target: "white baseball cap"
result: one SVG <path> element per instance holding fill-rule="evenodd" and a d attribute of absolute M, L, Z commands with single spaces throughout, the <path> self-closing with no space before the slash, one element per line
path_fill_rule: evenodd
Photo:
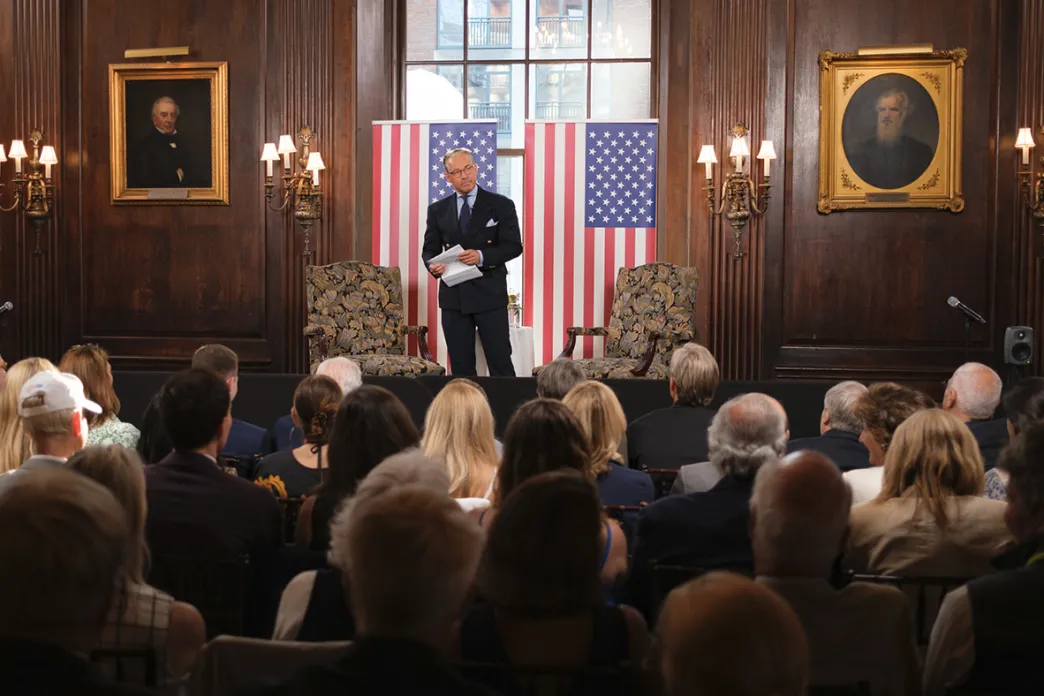
<path fill-rule="evenodd" d="M 25 418 L 65 410 L 83 409 L 98 414 L 102 412 L 101 406 L 85 397 L 82 381 L 73 374 L 44 371 L 33 376 L 24 384 L 19 394 L 18 407 L 19 416 Z M 22 404 L 28 397 L 43 395 L 43 404 L 26 409 Z"/>

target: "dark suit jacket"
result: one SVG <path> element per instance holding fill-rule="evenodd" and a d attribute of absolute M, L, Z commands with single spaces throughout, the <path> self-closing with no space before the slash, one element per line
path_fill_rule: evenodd
<path fill-rule="evenodd" d="M 291 415 L 286 415 L 279 418 L 266 435 L 266 443 L 263 449 L 268 452 L 273 452 L 289 450 L 301 446 L 303 442 L 303 433 L 294 424 Z"/>
<path fill-rule="evenodd" d="M 146 696 L 154 692 L 141 688 L 112 684 L 101 677 L 97 669 L 82 658 L 56 646 L 4 637 L 0 642 L 0 672 L 2 683 L 2 693 L 6 696 L 56 696 L 60 695 L 93 696 Z"/>
<path fill-rule="evenodd" d="M 619 505 L 634 506 L 655 501 L 655 490 L 651 477 L 646 473 L 629 469 L 614 462 L 609 462 L 610 470 L 598 477 L 597 484 L 602 505 Z"/>
<path fill-rule="evenodd" d="M 994 468 L 1000 453 L 1007 445 L 1009 441 L 1006 418 L 987 420 L 975 420 L 967 422 L 967 426 L 971 431 L 979 446 L 986 470 Z"/>
<path fill-rule="evenodd" d="M 653 411 L 633 421 L 627 429 L 628 457 L 631 469 L 677 469 L 684 465 L 708 460 L 707 430 L 716 412 L 714 409 L 676 404 L 670 407 Z"/>
<path fill-rule="evenodd" d="M 227 441 L 220 453 L 222 456 L 241 457 L 250 457 L 256 454 L 265 454 L 266 431 L 262 428 L 238 419 L 233 419 L 232 424 Z"/>
<path fill-rule="evenodd" d="M 208 187 L 212 185 L 209 164 L 205 165 L 197 159 L 191 148 L 191 143 L 179 134 L 168 136 L 153 128 L 150 133 L 132 146 L 128 155 L 128 186 L 132 188 L 173 188 Z M 184 178 L 179 180 L 177 172 L 180 167 Z"/>
<path fill-rule="evenodd" d="M 456 193 L 429 206 L 422 255 L 425 264 L 440 253 L 458 244 L 465 249 L 476 249 L 482 252 L 482 277 L 450 287 L 443 283 L 439 284 L 439 307 L 468 314 L 476 314 L 506 307 L 508 303 L 506 262 L 522 254 L 522 242 L 514 203 L 507 197 L 479 188 L 466 234 L 459 231 Z"/>
<path fill-rule="evenodd" d="M 860 143 L 846 152 L 849 162 L 856 174 L 872 185 L 880 188 L 889 189 L 901 188 L 910 184 L 928 168 L 934 156 L 933 149 L 925 143 L 906 135 L 901 135 L 894 145 L 888 146 L 880 144 L 875 136 Z"/>
<path fill-rule="evenodd" d="M 811 450 L 823 453 L 827 456 L 843 471 L 866 468 L 870 466 L 868 449 L 859 440 L 859 435 L 835 429 L 831 429 L 819 437 L 802 438 L 789 441 L 787 448 L 788 453 L 804 450 Z"/>

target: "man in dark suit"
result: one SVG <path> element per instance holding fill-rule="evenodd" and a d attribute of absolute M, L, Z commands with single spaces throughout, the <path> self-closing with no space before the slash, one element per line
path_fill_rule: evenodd
<path fill-rule="evenodd" d="M 868 391 L 864 385 L 853 381 L 844 381 L 827 390 L 824 400 L 824 408 L 821 416 L 819 437 L 802 438 L 788 442 L 788 451 L 813 450 L 827 455 L 843 472 L 870 467 L 869 450 L 858 440 L 864 427 L 855 412 L 858 401 Z"/>
<path fill-rule="evenodd" d="M 713 355 L 703 346 L 693 342 L 676 349 L 673 353 L 670 365 L 670 393 L 675 403 L 670 407 L 651 412 L 633 421 L 628 427 L 627 434 L 629 464 L 631 469 L 678 469 L 683 465 L 706 461 L 708 457 L 707 430 L 714 416 L 714 410 L 707 407 L 713 398 L 719 382 L 719 368 Z"/>
<path fill-rule="evenodd" d="M 475 330 L 479 334 L 491 376 L 515 376 L 511 355 L 508 315 L 507 272 L 506 263 L 523 252 L 515 204 L 507 197 L 483 190 L 477 184 L 477 170 L 471 151 L 461 148 L 449 152 L 443 159 L 446 179 L 454 186 L 454 194 L 429 206 L 422 255 L 430 273 L 440 278 L 445 271 L 445 264 L 431 264 L 431 259 L 458 244 L 465 250 L 458 258 L 462 263 L 480 268 L 482 276 L 451 287 L 441 281 L 439 288 L 439 305 L 442 310 L 442 325 L 453 373 L 457 376 L 476 376 L 475 353 Z"/>
<path fill-rule="evenodd" d="M 857 175 L 872 186 L 884 189 L 897 189 L 910 185 L 927 170 L 934 157 L 933 147 L 903 133 L 903 126 L 912 109 L 907 93 L 897 89 L 890 89 L 881 94 L 875 104 L 877 127 L 875 136 L 857 144 L 845 152 L 850 164 Z"/>
<path fill-rule="evenodd" d="M 994 467 L 1001 451 L 1009 442 L 1006 418 L 994 419 L 994 414 L 1000 402 L 1003 385 L 1002 380 L 996 372 L 984 364 L 971 362 L 959 367 L 949 380 L 943 397 L 942 408 L 948 411 L 965 423 L 977 441 L 986 471 Z"/>
<path fill-rule="evenodd" d="M 644 509 L 639 518 L 629 587 L 631 603 L 649 613 L 650 575 L 654 564 L 681 565 L 702 568 L 726 568 L 751 571 L 753 566 L 752 548 L 748 533 L 749 503 L 757 470 L 766 462 L 777 461 L 785 452 L 787 437 L 787 420 L 785 411 L 778 401 L 764 394 L 753 393 L 735 397 L 724 404 L 714 417 L 709 429 L 710 461 L 722 474 L 721 480 L 709 491 L 663 498 Z"/>
<path fill-rule="evenodd" d="M 128 159 L 128 187 L 133 188 L 182 188 L 211 186 L 210 173 L 195 159 L 190 145 L 177 130 L 176 124 L 180 114 L 180 108 L 172 98 L 164 96 L 154 102 L 152 108 L 152 128 L 146 136 L 130 147 Z"/>
<path fill-rule="evenodd" d="M 234 401 L 238 392 L 238 357 L 236 353 L 224 345 L 216 344 L 208 344 L 199 348 L 194 355 L 191 364 L 193 368 L 206 369 L 220 377 L 225 382 L 230 395 L 230 399 Z M 231 428 L 221 449 L 220 455 L 242 459 L 249 459 L 255 455 L 267 453 L 266 446 L 266 432 L 263 428 L 238 419 L 233 419 Z M 240 472 L 247 478 L 252 478 L 249 472 Z"/>
<path fill-rule="evenodd" d="M 149 547 L 154 555 L 188 556 L 222 560 L 248 555 L 255 575 L 248 603 L 248 630 L 255 635 L 264 635 L 274 614 L 266 578 L 272 573 L 282 542 L 282 517 L 279 505 L 268 490 L 226 473 L 217 463 L 218 454 L 232 426 L 230 393 L 226 382 L 212 371 L 194 368 L 170 377 L 160 392 L 160 417 L 173 449 L 170 455 L 146 469 L 146 487 L 148 510 L 146 531 Z"/>

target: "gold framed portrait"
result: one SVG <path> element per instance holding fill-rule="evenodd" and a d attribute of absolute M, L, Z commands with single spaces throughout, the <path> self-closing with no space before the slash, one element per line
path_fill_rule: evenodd
<path fill-rule="evenodd" d="M 197 62 L 193 63 L 161 63 L 111 64 L 109 68 L 111 194 L 113 204 L 196 204 L 227 205 L 229 201 L 228 126 L 228 75 L 226 62 Z"/>
<path fill-rule="evenodd" d="M 926 208 L 959 212 L 965 207 L 961 186 L 963 87 L 963 73 L 967 50 L 959 48 L 950 50 L 870 55 L 827 51 L 820 52 L 820 134 L 818 211 L 824 214 L 844 210 Z"/>

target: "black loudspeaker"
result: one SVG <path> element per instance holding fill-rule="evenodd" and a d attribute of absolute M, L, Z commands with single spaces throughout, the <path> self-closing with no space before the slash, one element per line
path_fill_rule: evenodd
<path fill-rule="evenodd" d="M 1033 328 L 1025 326 L 1012 326 L 1006 328 L 1004 343 L 1004 355 L 1005 363 L 1011 365 L 1029 365 L 1033 358 L 1034 334 Z"/>

